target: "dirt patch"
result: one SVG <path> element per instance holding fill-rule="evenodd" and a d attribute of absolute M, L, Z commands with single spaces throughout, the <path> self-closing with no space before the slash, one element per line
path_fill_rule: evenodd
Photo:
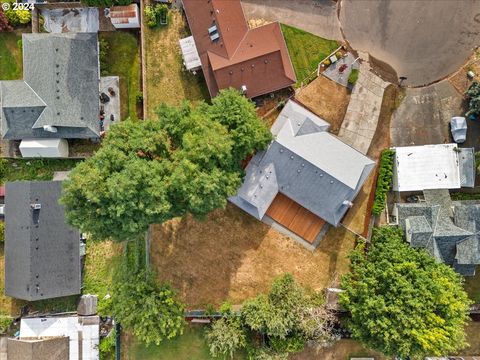
<path fill-rule="evenodd" d="M 373 72 L 384 80 L 391 83 L 396 84 L 398 83 L 398 76 L 394 68 L 385 62 L 381 61 L 378 59 L 369 54 L 369 62 L 372 68 Z"/>
<path fill-rule="evenodd" d="M 320 76 L 304 88 L 297 92 L 295 99 L 313 112 L 331 124 L 330 133 L 338 134 L 346 112 L 350 99 L 350 95 L 348 89 L 322 76 Z"/>
<path fill-rule="evenodd" d="M 248 20 L 248 25 L 250 29 L 252 29 L 269 24 L 272 22 L 262 18 L 253 18 Z"/>
<path fill-rule="evenodd" d="M 304 351 L 298 354 L 291 355 L 288 359 L 295 360 L 309 360 L 313 359 L 324 360 L 337 360 L 350 359 L 350 357 L 373 357 L 378 360 L 387 360 L 388 358 L 375 351 L 365 349 L 359 342 L 348 339 L 342 339 L 334 344 L 333 346 L 325 349 L 316 350 L 311 348 L 308 348 Z"/>
<path fill-rule="evenodd" d="M 464 66 L 449 78 L 449 81 L 456 90 L 463 96 L 473 81 L 480 81 L 480 52 L 475 52 Z M 473 79 L 469 78 L 466 74 L 471 70 L 475 75 Z"/>
<path fill-rule="evenodd" d="M 348 252 L 354 247 L 355 236 L 343 228 L 330 229 L 318 248 L 313 252 L 306 249 L 295 241 L 253 218 L 229 203 L 226 209 L 213 212 L 202 222 L 188 217 L 152 227 L 151 257 L 153 266 L 161 280 L 170 282 L 190 308 L 202 307 L 208 304 L 218 305 L 227 300 L 237 304 L 248 298 L 267 291 L 273 279 L 283 273 L 290 271 L 301 284 L 319 290 L 330 285 L 338 276 L 347 272 L 349 267 Z"/>

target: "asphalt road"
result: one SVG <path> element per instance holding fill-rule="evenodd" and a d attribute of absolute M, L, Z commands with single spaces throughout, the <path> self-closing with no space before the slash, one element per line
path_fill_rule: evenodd
<path fill-rule="evenodd" d="M 480 0 L 384 0 L 380 1 L 368 0 L 341 0 L 340 20 L 344 35 L 354 49 L 367 52 L 376 58 L 392 66 L 398 75 L 407 77 L 404 85 L 419 86 L 434 82 L 452 73 L 465 63 L 467 59 L 471 54 L 474 47 L 480 45 Z"/>
<path fill-rule="evenodd" d="M 243 9 L 247 19 L 264 19 L 268 21 L 279 21 L 288 25 L 294 26 L 322 37 L 335 40 L 342 40 L 339 21 L 337 16 L 336 3 L 331 0 L 242 0 Z"/>
<path fill-rule="evenodd" d="M 405 96 L 400 105 L 392 116 L 391 125 L 391 146 L 403 146 L 433 144 L 449 143 L 453 142 L 449 128 L 449 122 L 452 116 L 462 116 L 464 112 L 462 105 L 463 98 L 448 81 L 447 79 L 438 83 L 422 88 L 410 88 L 406 89 Z M 467 131 L 467 140 L 474 137 L 478 132 L 473 127 Z"/>

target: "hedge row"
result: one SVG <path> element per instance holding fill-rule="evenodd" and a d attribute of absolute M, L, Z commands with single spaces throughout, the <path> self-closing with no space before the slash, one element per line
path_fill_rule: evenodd
<path fill-rule="evenodd" d="M 380 162 L 380 166 L 375 195 L 375 198 L 372 210 L 373 214 L 378 215 L 384 210 L 386 201 L 387 194 L 391 189 L 393 173 L 393 163 L 394 159 L 395 151 L 390 149 L 387 149 L 382 152 Z"/>

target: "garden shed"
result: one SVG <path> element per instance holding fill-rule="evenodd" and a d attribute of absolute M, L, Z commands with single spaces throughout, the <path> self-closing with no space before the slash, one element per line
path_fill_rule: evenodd
<path fill-rule="evenodd" d="M 192 71 L 199 70 L 201 67 L 201 63 L 200 59 L 195 43 L 193 36 L 190 36 L 179 40 L 181 50 L 184 63 L 187 70 Z"/>

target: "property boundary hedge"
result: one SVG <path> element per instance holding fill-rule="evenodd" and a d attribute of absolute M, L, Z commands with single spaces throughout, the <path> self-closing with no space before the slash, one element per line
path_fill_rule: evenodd
<path fill-rule="evenodd" d="M 378 215 L 384 210 L 386 201 L 387 193 L 391 190 L 393 171 L 393 163 L 394 159 L 395 151 L 390 149 L 387 149 L 382 152 L 380 162 L 379 172 L 377 182 L 374 203 L 372 209 L 373 214 Z"/>

